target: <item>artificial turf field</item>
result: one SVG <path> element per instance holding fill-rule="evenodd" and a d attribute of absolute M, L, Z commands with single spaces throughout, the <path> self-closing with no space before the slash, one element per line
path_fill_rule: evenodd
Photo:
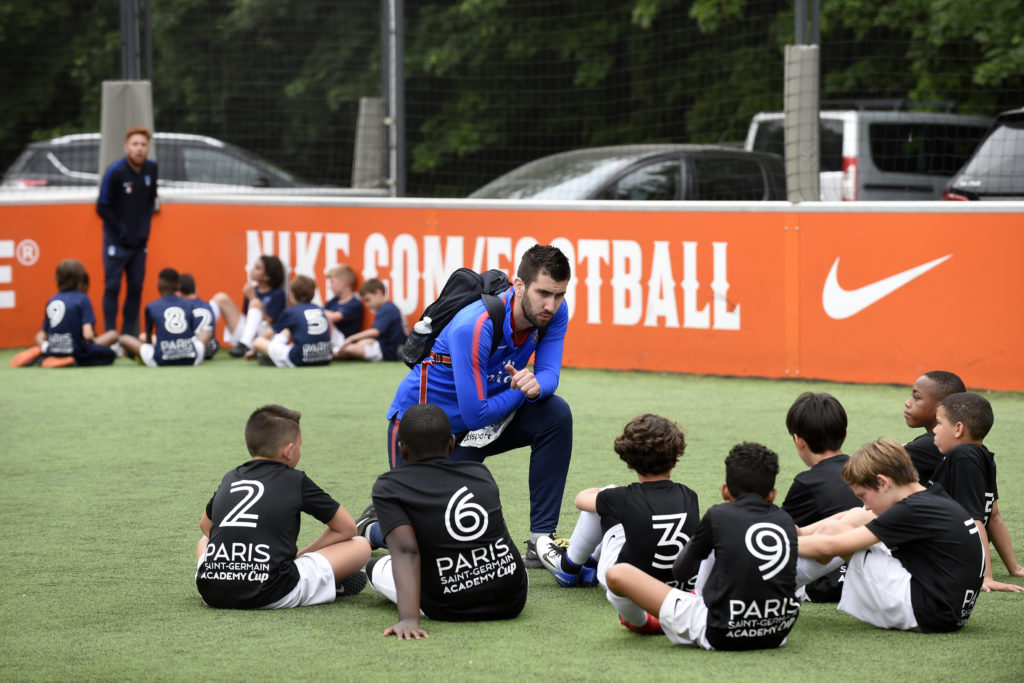
<path fill-rule="evenodd" d="M 524 612 L 513 621 L 476 623 L 423 622 L 430 639 L 404 643 L 380 634 L 397 620 L 394 606 L 369 590 L 331 605 L 273 612 L 218 611 L 204 607 L 193 585 L 199 514 L 224 472 L 247 459 L 242 430 L 249 412 L 263 403 L 279 403 L 303 412 L 303 456 L 299 467 L 356 516 L 368 501 L 372 481 L 386 466 L 384 413 L 405 367 L 399 364 L 338 363 L 326 368 L 289 371 L 255 366 L 222 354 L 199 368 L 145 369 L 122 358 L 110 368 L 8 369 L 13 350 L 0 351 L 0 420 L 5 448 L 0 456 L 0 521 L 3 543 L 0 595 L 0 680 L 567 680 L 896 680 L 1021 681 L 1024 674 L 1020 629 L 1024 594 L 983 594 L 967 627 L 955 634 L 922 634 L 880 631 L 836 611 L 833 605 L 805 605 L 785 648 L 745 653 L 708 652 L 671 645 L 663 636 L 638 636 L 623 629 L 600 589 L 561 589 L 543 569 L 530 570 L 530 596 Z M 573 408 L 575 443 L 559 531 L 567 537 L 577 516 L 571 498 L 580 488 L 635 480 L 610 447 L 627 420 L 642 412 L 664 413 L 686 429 L 688 446 L 674 476 L 699 493 L 702 511 L 719 501 L 726 452 L 738 440 L 762 441 L 781 455 L 780 500 L 801 465 L 785 429 L 783 416 L 801 391 L 830 391 L 843 403 L 851 420 L 845 451 L 884 434 L 906 442 L 916 434 L 902 422 L 907 387 L 565 369 L 558 390 Z M 1020 556 L 1024 553 L 1024 460 L 1015 437 L 1024 431 L 1024 393 L 984 392 L 995 408 L 995 426 L 986 441 L 999 463 L 1000 506 Z M 489 458 L 514 540 L 528 537 L 527 451 L 521 450 Z M 305 517 L 300 545 L 309 542 L 323 527 Z M 999 558 L 993 560 L 996 579 L 1010 580 Z"/>

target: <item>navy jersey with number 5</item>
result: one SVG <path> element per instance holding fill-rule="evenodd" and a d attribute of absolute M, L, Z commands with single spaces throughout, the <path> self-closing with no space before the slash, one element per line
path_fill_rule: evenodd
<path fill-rule="evenodd" d="M 700 569 L 701 562 L 713 556 L 714 564 L 701 591 L 708 612 L 706 637 L 711 646 L 719 650 L 769 649 L 779 646 L 792 628 L 799 614 L 800 602 L 795 598 L 797 551 L 797 537 L 794 523 L 788 514 L 756 494 L 748 493 L 729 503 L 715 505 L 707 511 L 691 541 L 677 559 L 674 569 L 675 577 L 682 582 L 690 580 Z"/>
<path fill-rule="evenodd" d="M 254 459 L 228 472 L 206 507 L 206 513 L 212 522 L 209 544 L 196 572 L 196 586 L 207 605 L 225 608 L 261 608 L 287 595 L 297 584 L 299 575 L 294 563 L 300 526 L 300 513 L 307 513 L 326 525 L 333 518 L 340 504 L 324 492 L 302 472 L 277 461 Z"/>
<path fill-rule="evenodd" d="M 700 519 L 697 494 L 686 486 L 669 480 L 659 480 L 603 489 L 597 494 L 596 508 L 601 520 L 602 533 L 606 533 L 618 524 L 622 527 L 626 539 L 618 555 L 618 562 L 628 563 L 671 585 L 676 585 L 672 573 L 673 562 L 696 531 Z"/>
<path fill-rule="evenodd" d="M 194 365 L 197 353 L 193 341 L 194 333 L 192 303 L 173 294 L 168 294 L 148 304 L 145 309 L 145 327 L 148 341 L 154 346 L 154 359 L 158 365 Z"/>
<path fill-rule="evenodd" d="M 333 359 L 330 335 L 330 325 L 322 308 L 312 303 L 299 303 L 285 309 L 274 321 L 272 327 L 276 333 L 287 329 L 291 333 L 292 346 L 289 352 L 289 358 L 295 366 L 325 365 Z"/>
<path fill-rule="evenodd" d="M 397 526 L 412 525 L 419 548 L 421 583 L 421 610 L 428 618 L 448 621 L 505 619 L 515 617 L 526 603 L 528 580 L 524 563 L 506 528 L 501 509 L 498 488 L 487 468 L 476 462 L 454 462 L 444 458 L 432 458 L 404 465 L 379 476 L 373 488 L 372 498 L 384 538 Z"/>

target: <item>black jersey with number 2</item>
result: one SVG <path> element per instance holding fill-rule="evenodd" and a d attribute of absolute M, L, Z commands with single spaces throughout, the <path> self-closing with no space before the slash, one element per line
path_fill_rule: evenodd
<path fill-rule="evenodd" d="M 228 472 L 206 507 L 206 512 L 212 523 L 209 545 L 196 574 L 197 588 L 207 605 L 228 608 L 259 608 L 272 603 L 288 594 L 297 584 L 299 575 L 294 563 L 300 526 L 300 513 L 304 512 L 326 524 L 333 518 L 340 504 L 323 491 L 302 472 L 277 461 L 254 459 Z"/>
<path fill-rule="evenodd" d="M 506 528 L 501 508 L 497 485 L 485 465 L 473 462 L 454 462 L 444 458 L 431 458 L 402 466 L 379 476 L 372 490 L 372 499 L 384 538 L 398 526 L 412 525 L 419 549 L 421 581 L 421 611 L 431 619 L 455 621 L 506 619 L 518 615 L 526 601 L 528 581 L 524 563 Z"/>
<path fill-rule="evenodd" d="M 701 593 L 708 610 L 706 638 L 717 650 L 740 650 L 774 648 L 780 645 L 794 625 L 799 613 L 800 603 L 795 597 L 797 552 L 796 527 L 788 514 L 758 495 L 750 493 L 741 496 L 733 502 L 715 505 L 707 511 L 691 541 L 675 563 L 674 573 L 678 580 L 685 581 L 697 572 L 702 561 L 714 552 L 714 564 Z"/>
<path fill-rule="evenodd" d="M 676 585 L 671 572 L 674 561 L 696 531 L 699 520 L 698 495 L 686 486 L 669 480 L 658 480 L 604 489 L 599 492 L 596 499 L 596 507 L 604 534 L 616 525 L 622 525 L 625 539 L 617 561 L 628 563 L 669 584 Z"/>

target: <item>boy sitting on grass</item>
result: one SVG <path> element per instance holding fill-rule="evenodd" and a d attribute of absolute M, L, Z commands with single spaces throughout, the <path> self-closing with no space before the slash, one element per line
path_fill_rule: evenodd
<path fill-rule="evenodd" d="M 546 534 L 537 541 L 537 552 L 541 563 L 562 587 L 601 584 L 607 588 L 606 575 L 609 567 L 619 562 L 627 563 L 670 585 L 675 585 L 671 570 L 676 557 L 696 531 L 700 516 L 697 494 L 686 486 L 671 480 L 671 474 L 686 447 L 684 434 L 676 423 L 657 415 L 645 414 L 632 419 L 614 441 L 614 450 L 630 469 L 636 471 L 639 482 L 622 487 L 588 488 L 576 495 L 575 504 L 581 513 L 566 548 L 559 546 Z M 631 600 L 608 590 L 606 594 L 625 627 L 639 633 L 662 633 L 657 620 Z"/>
<path fill-rule="evenodd" d="M 144 333 L 138 337 L 123 334 L 119 341 L 127 356 L 140 359 L 142 364 L 151 367 L 178 365 L 199 365 L 205 357 L 205 344 L 195 336 L 195 319 L 191 302 L 176 295 L 180 284 L 178 272 L 172 268 L 164 268 L 159 273 L 157 287 L 162 297 L 146 305 L 144 320 Z"/>
<path fill-rule="evenodd" d="M 993 453 L 984 446 L 983 441 L 995 421 L 990 403 L 978 394 L 963 392 L 950 395 L 943 399 L 937 410 L 934 437 L 935 447 L 946 456 L 934 472 L 930 485 L 939 485 L 968 511 L 976 523 L 985 548 L 986 568 L 983 590 L 987 592 L 993 590 L 1016 592 L 1024 591 L 1023 587 L 993 580 L 989 544 L 991 539 L 1011 576 L 1024 577 L 1024 568 L 1018 563 L 1007 526 L 998 508 L 998 489 L 996 481 L 996 466 Z"/>
<path fill-rule="evenodd" d="M 384 540 L 392 553 L 372 560 L 366 569 L 372 588 L 398 605 L 399 622 L 383 631 L 402 640 L 428 637 L 420 625 L 421 614 L 435 620 L 462 621 L 513 619 L 522 611 L 527 597 L 528 579 L 524 563 L 505 526 L 496 482 L 483 464 L 448 459 L 455 447 L 449 419 L 441 408 L 432 404 L 417 404 L 406 410 L 397 432 L 404 465 L 380 475 L 372 489 L 372 502 Z"/>
<path fill-rule="evenodd" d="M 772 504 L 776 494 L 774 484 L 778 469 L 778 455 L 761 444 L 744 443 L 734 446 L 726 459 L 726 481 L 721 490 L 725 503 L 709 508 L 693 537 L 675 561 L 672 573 L 681 586 L 697 577 L 693 593 L 674 588 L 627 563 L 616 564 L 606 571 L 609 591 L 629 598 L 653 615 L 657 613 L 662 631 L 675 644 L 698 646 L 710 650 L 748 650 L 780 647 L 795 623 L 801 604 L 795 596 L 797 573 L 796 528 L 788 514 Z"/>
<path fill-rule="evenodd" d="M 301 456 L 302 436 L 299 424 L 301 414 L 278 405 L 267 405 L 251 413 L 245 428 L 245 440 L 252 459 L 227 473 L 204 511 L 199 524 L 203 534 L 197 546 L 198 565 L 196 573 L 196 586 L 205 603 L 212 607 L 246 609 L 277 609 L 331 603 L 339 596 L 357 593 L 365 586 L 366 576 L 360 570 L 372 553 L 366 540 L 357 536 L 355 523 L 347 511 L 296 468 Z M 311 545 L 296 553 L 300 511 L 311 515 L 329 527 Z"/>
<path fill-rule="evenodd" d="M 311 303 L 316 293 L 315 282 L 308 276 L 298 275 L 292 280 L 289 295 L 291 303 L 271 324 L 262 335 L 254 339 L 251 350 L 245 356 L 250 359 L 256 358 L 257 353 L 264 354 L 276 367 L 289 368 L 327 365 L 333 360 L 330 325 L 321 306 Z"/>
<path fill-rule="evenodd" d="M 985 554 L 978 528 L 966 510 L 937 485 L 927 489 L 917 481 L 917 473 L 906 450 L 892 439 L 886 438 L 867 443 L 853 453 L 843 469 L 843 477 L 867 508 L 848 511 L 800 530 L 799 556 L 824 561 L 840 555 L 848 564 L 838 610 L 880 628 L 944 633 L 961 628 L 971 615 L 984 578 Z"/>
<path fill-rule="evenodd" d="M 927 486 L 935 469 L 943 459 L 943 454 L 935 447 L 933 431 L 936 423 L 936 411 L 939 404 L 945 397 L 954 393 L 965 392 L 966 388 L 961 378 L 952 372 L 942 371 L 930 371 L 917 378 L 913 384 L 910 398 L 904 404 L 904 418 L 907 426 L 913 428 L 924 427 L 926 431 L 905 445 L 905 449 L 910 456 L 918 475 L 920 483 Z"/>

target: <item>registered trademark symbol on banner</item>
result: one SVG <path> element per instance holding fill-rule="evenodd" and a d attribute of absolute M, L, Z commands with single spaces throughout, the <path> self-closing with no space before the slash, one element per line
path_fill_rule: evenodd
<path fill-rule="evenodd" d="M 32 266 L 38 261 L 40 254 L 40 249 L 37 243 L 31 239 L 24 239 L 18 243 L 16 251 L 16 257 L 19 263 L 23 266 Z"/>

